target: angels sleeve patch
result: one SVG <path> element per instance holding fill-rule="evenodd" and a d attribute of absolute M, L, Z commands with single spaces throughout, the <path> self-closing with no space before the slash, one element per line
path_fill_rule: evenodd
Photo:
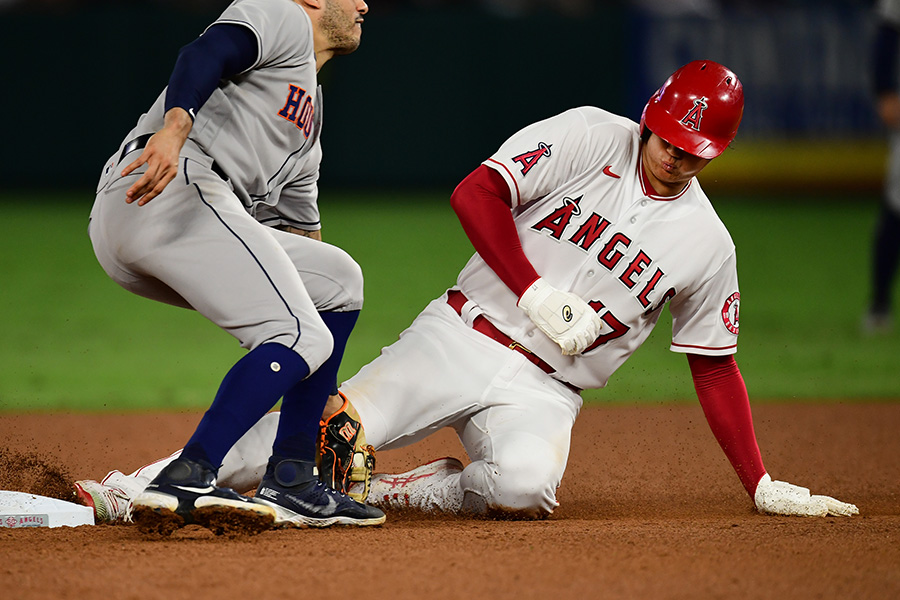
<path fill-rule="evenodd" d="M 740 296 L 739 292 L 735 292 L 725 300 L 721 313 L 723 323 L 727 330 L 733 334 L 738 336 L 739 330 L 739 314 Z"/>
<path fill-rule="evenodd" d="M 513 161 L 519 163 L 521 166 L 521 174 L 524 176 L 532 169 L 543 156 L 550 156 L 552 146 L 543 142 L 539 142 L 538 148 L 521 154 L 512 158 Z"/>

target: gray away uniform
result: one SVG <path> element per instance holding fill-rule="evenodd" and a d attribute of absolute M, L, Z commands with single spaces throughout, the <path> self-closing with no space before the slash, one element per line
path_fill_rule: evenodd
<path fill-rule="evenodd" d="M 283 224 L 312 231 L 320 228 L 317 198 L 322 103 L 317 81 L 311 22 L 303 9 L 290 0 L 236 0 L 215 22 L 248 26 L 258 41 L 258 60 L 252 68 L 220 84 L 198 113 L 180 157 L 179 174 L 161 194 L 144 206 L 125 203 L 125 193 L 147 168 L 142 167 L 125 177 L 119 176 L 123 168 L 137 158 L 148 136 L 163 127 L 165 90 L 106 163 L 97 190 L 89 231 L 97 258 L 108 275 L 125 289 L 155 300 L 195 309 L 252 349 L 265 342 L 278 342 L 296 351 L 314 371 L 331 355 L 331 336 L 317 312 L 360 310 L 363 300 L 362 271 L 349 255 L 334 246 L 272 228 Z"/>

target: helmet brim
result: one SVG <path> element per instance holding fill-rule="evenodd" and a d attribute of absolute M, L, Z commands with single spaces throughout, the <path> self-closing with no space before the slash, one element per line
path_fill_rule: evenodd
<path fill-rule="evenodd" d="M 729 145 L 731 140 L 701 134 L 682 123 L 668 114 L 651 100 L 644 111 L 644 125 L 652 132 L 667 142 L 692 155 L 705 159 L 712 159 L 718 157 Z"/>

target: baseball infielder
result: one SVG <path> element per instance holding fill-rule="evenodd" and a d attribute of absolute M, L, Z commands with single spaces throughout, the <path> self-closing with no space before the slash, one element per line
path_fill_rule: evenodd
<path fill-rule="evenodd" d="M 555 494 L 567 463 L 571 429 L 581 407 L 580 389 L 604 387 L 612 373 L 644 342 L 667 304 L 674 318 L 671 350 L 686 354 L 700 402 L 712 429 L 759 512 L 789 515 L 856 515 L 856 507 L 784 482 L 773 481 L 764 468 L 753 429 L 748 394 L 735 360 L 739 325 L 739 296 L 734 244 L 694 177 L 733 141 L 743 112 L 743 88 L 734 73 L 713 61 L 695 61 L 676 71 L 648 101 L 639 124 L 596 108 L 580 107 L 526 127 L 510 138 L 456 188 L 450 200 L 477 252 L 461 272 L 456 286 L 429 304 L 395 343 L 341 387 L 363 424 L 368 442 L 381 450 L 408 445 L 446 426 L 455 428 L 472 462 L 439 459 L 402 475 L 373 475 L 367 501 L 380 506 L 520 517 L 545 517 L 557 507 Z M 238 489 L 252 487 L 261 474 L 279 415 L 266 416 L 227 456 L 220 475 Z M 103 511 L 117 515 L 163 461 L 126 476 L 114 470 L 103 483 L 80 482 Z"/>
<path fill-rule="evenodd" d="M 872 245 L 871 297 L 869 307 L 863 322 L 863 330 L 868 333 L 889 332 L 893 326 L 892 310 L 893 288 L 900 259 L 900 80 L 900 0 L 879 0 L 876 4 L 876 13 L 879 22 L 874 44 L 873 80 L 877 112 L 882 122 L 890 131 L 887 176 L 875 234 Z"/>
<path fill-rule="evenodd" d="M 314 239 L 320 228 L 317 200 L 322 101 L 316 71 L 334 55 L 352 52 L 360 43 L 362 17 L 369 9 L 363 0 L 235 0 L 199 38 L 182 49 L 166 88 L 105 165 L 91 215 L 90 236 L 99 262 L 110 277 L 129 291 L 163 302 L 194 309 L 237 338 L 249 351 L 226 375 L 211 406 L 178 459 L 165 466 L 134 501 L 134 519 L 149 531 L 164 533 L 186 523 L 197 522 L 219 532 L 230 522 L 246 529 L 266 528 L 274 522 L 284 525 L 380 524 L 385 514 L 321 485 L 315 473 L 315 446 L 322 409 L 334 386 L 344 346 L 362 305 L 362 274 L 357 264 L 343 251 Z M 231 446 L 283 396 L 283 411 L 265 476 L 254 501 L 215 485 L 217 469 Z"/>

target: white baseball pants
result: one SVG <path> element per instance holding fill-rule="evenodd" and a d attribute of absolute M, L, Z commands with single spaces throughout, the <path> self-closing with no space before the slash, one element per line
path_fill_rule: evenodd
<path fill-rule="evenodd" d="M 382 354 L 340 387 L 359 412 L 369 442 L 378 450 L 404 447 L 448 426 L 455 429 L 472 462 L 460 474 L 448 476 L 442 485 L 447 492 L 439 497 L 465 499 L 442 508 L 449 512 L 506 513 L 517 516 L 544 517 L 557 507 L 555 492 L 563 476 L 569 452 L 571 431 L 581 406 L 581 397 L 565 385 L 555 380 L 520 355 L 467 326 L 442 298 L 432 301 L 395 343 L 383 349 Z M 264 472 L 277 428 L 278 413 L 270 413 L 249 431 L 226 456 L 219 474 L 219 484 L 239 490 L 254 489 Z M 167 464 L 168 458 L 135 472 L 141 488 Z"/>

